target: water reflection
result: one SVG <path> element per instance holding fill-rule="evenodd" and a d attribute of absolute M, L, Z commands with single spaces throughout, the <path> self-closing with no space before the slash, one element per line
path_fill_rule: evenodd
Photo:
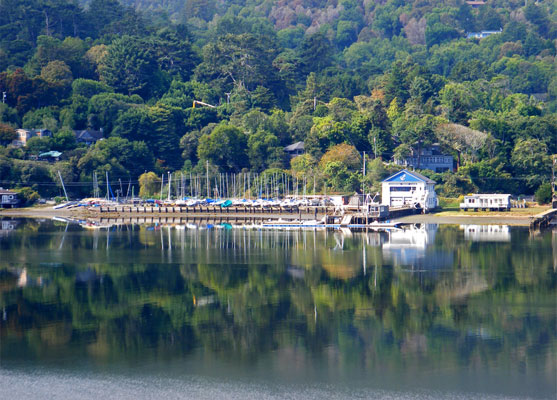
<path fill-rule="evenodd" d="M 385 232 L 358 232 L 317 230 L 267 230 L 256 227 L 215 226 L 123 225 L 91 229 L 61 221 L 20 220 L 9 235 L 0 236 L 0 339 L 0 360 L 4 367 L 17 363 L 93 364 L 98 368 L 151 362 L 202 359 L 209 375 L 217 363 L 225 362 L 230 373 L 267 371 L 266 379 L 321 379 L 348 382 L 358 378 L 361 386 L 373 381 L 399 385 L 401 380 L 417 385 L 431 384 L 431 373 L 447 377 L 434 385 L 450 385 L 473 371 L 476 390 L 541 395 L 553 394 L 557 347 L 555 305 L 556 274 L 553 265 L 551 232 L 532 238 L 526 229 L 507 229 L 508 240 L 501 241 L 497 230 L 481 232 L 496 239 L 475 241 L 470 235 L 471 227 L 423 225 Z"/>
<path fill-rule="evenodd" d="M 465 239 L 475 241 L 509 242 L 511 241 L 511 236 L 510 227 L 507 225 L 461 225 L 460 228 L 463 229 Z"/>

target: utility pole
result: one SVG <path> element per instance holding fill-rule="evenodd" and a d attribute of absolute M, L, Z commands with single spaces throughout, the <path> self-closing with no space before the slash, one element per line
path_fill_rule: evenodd
<path fill-rule="evenodd" d="M 60 171 L 59 170 L 57 171 L 63 188 L 66 199 L 66 201 L 69 201 L 67 193 L 65 187 Z"/>
<path fill-rule="evenodd" d="M 107 187 L 106 194 L 107 202 L 109 199 L 109 180 L 108 173 L 106 170 L 106 181 Z"/>
<path fill-rule="evenodd" d="M 557 208 L 557 180 L 556 182 L 557 177 L 555 175 L 555 168 L 557 168 L 557 155 L 553 155 L 553 163 L 551 166 L 551 208 Z"/>

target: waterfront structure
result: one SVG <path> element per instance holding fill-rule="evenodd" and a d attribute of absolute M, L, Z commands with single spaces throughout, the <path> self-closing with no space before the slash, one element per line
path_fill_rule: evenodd
<path fill-rule="evenodd" d="M 9 190 L 4 189 L 0 187 L 0 208 L 10 208 L 14 207 L 19 203 L 19 199 L 18 198 L 17 193 L 14 192 Z"/>
<path fill-rule="evenodd" d="M 382 183 L 382 204 L 391 207 L 402 207 L 407 206 L 418 207 L 426 211 L 436 208 L 438 203 L 435 191 L 435 181 L 432 180 L 416 172 L 404 169 L 385 179 Z"/>
<path fill-rule="evenodd" d="M 12 146 L 18 147 L 22 147 L 27 145 L 27 141 L 33 137 L 45 138 L 46 137 L 52 137 L 52 132 L 47 129 L 16 129 L 16 133 L 18 137 L 11 142 Z"/>
<path fill-rule="evenodd" d="M 403 159 L 394 159 L 394 163 L 398 165 L 420 169 L 427 169 L 437 172 L 453 171 L 454 160 L 452 155 L 442 153 L 439 144 L 434 144 L 428 147 L 423 148 L 418 151 L 413 151 L 411 155 Z"/>
<path fill-rule="evenodd" d="M 475 194 L 473 195 L 464 196 L 464 200 L 463 203 L 460 203 L 460 209 L 465 211 L 469 209 L 472 210 L 508 211 L 511 207 L 511 194 Z"/>

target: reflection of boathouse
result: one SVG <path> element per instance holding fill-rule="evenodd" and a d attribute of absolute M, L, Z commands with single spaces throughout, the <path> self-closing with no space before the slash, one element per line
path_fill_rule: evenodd
<path fill-rule="evenodd" d="M 505 242 L 510 242 L 511 237 L 509 225 L 460 225 L 460 229 L 464 230 L 464 235 L 465 239 L 473 241 L 482 241 Z"/>
<path fill-rule="evenodd" d="M 6 236 L 16 229 L 18 222 L 17 220 L 6 219 L 2 219 L 1 221 L 0 228 L 0 237 L 2 236 Z"/>
<path fill-rule="evenodd" d="M 439 268 L 445 268 L 451 266 L 453 262 L 453 255 L 449 252 L 434 250 L 430 248 L 433 246 L 438 226 L 435 224 L 425 224 L 420 227 L 415 227 L 408 229 L 393 231 L 390 230 L 388 240 L 382 247 L 384 259 L 390 261 L 396 266 L 410 266 L 414 268 L 434 269 Z"/>

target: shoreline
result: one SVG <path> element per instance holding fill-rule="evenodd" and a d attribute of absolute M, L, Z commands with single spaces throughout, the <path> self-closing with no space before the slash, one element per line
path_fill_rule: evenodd
<path fill-rule="evenodd" d="M 531 212 L 524 212 L 522 208 L 521 211 L 513 213 L 512 211 L 504 214 L 499 213 L 489 214 L 471 215 L 467 213 L 453 215 L 454 212 L 442 211 L 438 213 L 426 214 L 416 214 L 398 218 L 392 221 L 404 223 L 456 224 L 501 225 L 528 226 L 535 215 L 539 214 L 540 209 L 531 209 Z M 84 219 L 117 218 L 140 218 L 148 216 L 150 217 L 193 218 L 208 218 L 218 216 L 204 213 L 184 215 L 183 213 L 172 213 L 148 214 L 120 212 L 114 213 L 100 213 L 81 208 L 75 209 L 58 209 L 56 210 L 51 207 L 35 207 L 33 208 L 5 209 L 0 209 L 0 218 L 8 217 L 29 218 L 47 218 L 51 219 L 55 217 L 67 218 Z M 278 219 L 284 216 L 272 213 L 256 216 L 271 219 Z M 239 213 L 236 215 L 240 218 L 245 214 Z M 231 212 L 230 217 L 235 217 Z"/>

